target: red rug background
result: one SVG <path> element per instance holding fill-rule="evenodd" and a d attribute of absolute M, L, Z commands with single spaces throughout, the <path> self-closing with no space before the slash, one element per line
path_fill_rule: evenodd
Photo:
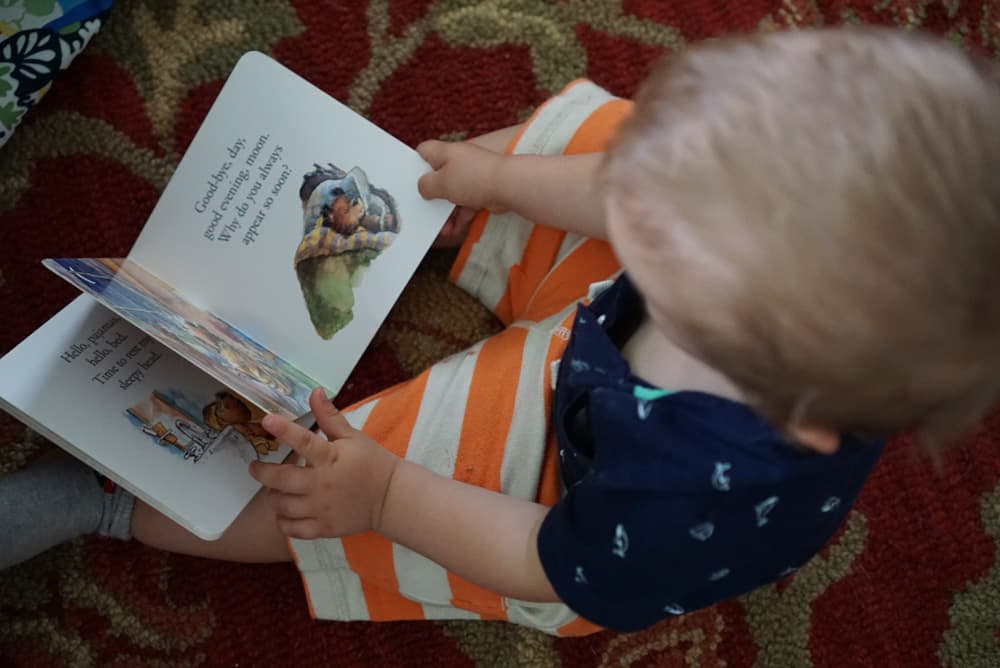
<path fill-rule="evenodd" d="M 769 30 L 848 22 L 887 24 L 933 31 L 994 57 L 1000 52 L 1000 3 L 996 0 L 742 0 L 704 0 L 593 2 L 383 0 L 370 2 L 119 0 L 102 32 L 0 152 L 0 353 L 7 351 L 70 300 L 75 292 L 38 264 L 47 256 L 118 256 L 126 253 L 237 57 L 248 48 L 265 51 L 412 145 L 431 136 L 458 139 L 516 122 L 570 79 L 586 75 L 618 95 L 629 96 L 659 53 L 733 31 Z M 0 575 L 0 666 L 288 665 L 405 666 L 417 665 L 990 666 L 1000 665 L 1000 450 L 1000 419 L 992 418 L 936 468 L 916 455 L 905 438 L 892 444 L 843 530 L 820 556 L 790 579 L 745 597 L 627 637 L 606 633 L 583 639 L 557 640 L 501 623 L 311 623 L 295 569 L 287 566 L 240 566 L 169 555 L 137 545 L 87 539 L 63 546 Z M 338 399 L 345 404 L 400 380 L 495 330 L 491 315 L 444 280 L 450 256 L 432 251 Z M 5 415 L 0 425 L 0 471 L 13 470 L 50 445 Z"/>

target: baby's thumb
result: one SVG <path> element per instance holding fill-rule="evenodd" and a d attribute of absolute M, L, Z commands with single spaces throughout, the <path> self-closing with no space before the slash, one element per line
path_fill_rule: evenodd
<path fill-rule="evenodd" d="M 430 140 L 421 143 L 417 148 L 418 154 L 431 166 L 434 171 L 429 172 L 420 177 L 417 184 L 420 195 L 425 199 L 432 199 L 447 198 L 446 189 L 443 176 L 439 170 L 445 165 L 446 159 L 447 144 L 434 140 Z"/>

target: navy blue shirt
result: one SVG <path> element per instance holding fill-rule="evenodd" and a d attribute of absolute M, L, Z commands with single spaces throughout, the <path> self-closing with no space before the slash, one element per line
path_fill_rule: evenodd
<path fill-rule="evenodd" d="M 549 580 L 562 601 L 587 620 L 618 631 L 635 631 L 671 615 L 678 615 L 741 595 L 793 572 L 823 547 L 844 519 L 882 451 L 884 445 L 844 435 L 837 453 L 825 456 L 792 444 L 742 403 L 695 391 L 668 392 L 651 386 L 632 374 L 618 348 L 637 328 L 644 311 L 642 299 L 624 275 L 588 306 L 579 306 L 569 342 L 559 366 L 552 413 L 566 494 L 545 517 L 538 536 L 539 557 Z"/>

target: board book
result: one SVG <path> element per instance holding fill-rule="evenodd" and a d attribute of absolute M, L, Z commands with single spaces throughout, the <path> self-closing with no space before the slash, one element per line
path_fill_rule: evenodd
<path fill-rule="evenodd" d="M 281 461 L 288 451 L 259 426 L 266 412 L 310 423 L 307 394 L 318 385 L 331 397 L 340 389 L 439 231 L 451 208 L 447 202 L 422 200 L 416 182 L 428 168 L 416 152 L 265 55 L 251 51 L 240 59 L 180 162 L 127 258 L 50 258 L 43 263 L 83 293 L 0 360 L 0 407 L 198 536 L 212 541 L 220 536 L 260 488 L 246 466 L 252 460 Z"/>

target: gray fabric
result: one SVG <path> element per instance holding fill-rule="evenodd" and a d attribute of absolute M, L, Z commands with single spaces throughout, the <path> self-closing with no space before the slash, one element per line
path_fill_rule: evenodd
<path fill-rule="evenodd" d="M 126 541 L 131 539 L 131 521 L 135 500 L 134 496 L 116 484 L 112 493 L 103 492 L 103 498 L 102 517 L 97 530 L 98 535 L 120 540 Z"/>
<path fill-rule="evenodd" d="M 130 539 L 130 525 L 134 499 L 131 494 L 116 486 L 113 493 L 106 493 L 95 472 L 74 458 L 60 455 L 36 462 L 17 472 L 0 477 L 0 569 L 7 568 L 30 558 L 56 545 L 80 536 L 94 533 L 124 540 Z"/>

